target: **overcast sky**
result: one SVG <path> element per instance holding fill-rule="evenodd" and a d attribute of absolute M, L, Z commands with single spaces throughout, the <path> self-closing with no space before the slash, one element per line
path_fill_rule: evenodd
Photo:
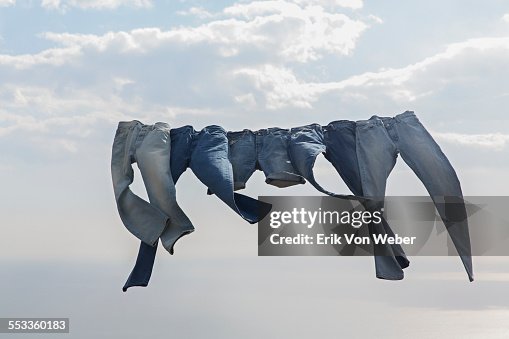
<path fill-rule="evenodd" d="M 124 229 L 116 211 L 109 169 L 112 140 L 118 121 L 136 119 L 149 123 L 164 121 L 175 127 L 190 123 L 197 129 L 215 123 L 229 130 L 286 127 L 344 119 L 366 119 L 375 114 L 389 116 L 413 109 L 453 163 L 466 195 L 509 195 L 509 140 L 509 3 L 505 0 L 474 1 L 330 0 L 247 1 L 57 0 L 0 0 L 0 175 L 2 186 L 0 264 L 10 279 L 2 279 L 0 297 L 0 316 L 69 316 L 76 329 L 69 337 L 118 336 L 138 338 L 144 333 L 171 335 L 174 328 L 181 336 L 237 337 L 246 336 L 308 337 L 316 333 L 335 337 L 342 331 L 354 335 L 398 337 L 474 337 L 481 333 L 502 338 L 509 336 L 506 258 L 475 258 L 476 282 L 469 284 L 458 258 L 414 258 L 403 282 L 386 282 L 375 279 L 372 258 L 256 258 L 256 225 L 248 225 L 214 196 L 205 196 L 206 189 L 188 170 L 177 184 L 178 200 L 198 230 L 178 243 L 173 258 L 161 248 L 150 287 L 120 292 L 135 257 L 138 241 Z M 418 178 L 400 161 L 388 181 L 388 195 L 417 195 L 426 193 Z M 251 195 L 317 195 L 309 185 L 279 189 L 264 184 L 263 173 L 256 172 L 244 193 Z M 319 159 L 316 169 L 318 179 L 330 190 L 348 191 L 325 159 Z M 138 172 L 133 190 L 145 197 Z M 97 327 L 89 327 L 90 322 L 101 320 Z"/>

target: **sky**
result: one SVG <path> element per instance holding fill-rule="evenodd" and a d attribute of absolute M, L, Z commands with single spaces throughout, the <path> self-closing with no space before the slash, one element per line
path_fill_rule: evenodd
<path fill-rule="evenodd" d="M 476 282 L 469 284 L 458 258 L 412 258 L 404 281 L 388 282 L 375 279 L 372 258 L 257 258 L 256 225 L 249 225 L 215 197 L 205 195 L 206 190 L 189 169 L 177 183 L 178 201 L 198 230 L 177 243 L 174 257 L 160 249 L 150 287 L 120 292 L 135 257 L 139 243 L 122 225 L 115 206 L 109 166 L 112 141 L 118 121 L 138 119 L 148 124 L 163 121 L 174 127 L 190 124 L 199 129 L 215 123 L 229 130 L 287 127 L 345 119 L 367 119 L 373 115 L 390 116 L 413 109 L 456 168 L 465 196 L 509 194 L 509 84 L 509 2 L 502 0 L 403 1 L 323 0 L 248 1 L 54 0 L 0 0 L 0 171 L 2 206 L 0 210 L 0 265 L 9 277 L 0 283 L 0 316 L 70 316 L 72 329 L 69 338 L 108 337 L 136 338 L 147 332 L 158 338 L 175 332 L 190 337 L 269 337 L 349 334 L 354 337 L 462 337 L 508 337 L 507 258 L 475 258 Z M 387 195 L 421 195 L 427 192 L 409 168 L 400 160 L 388 180 Z M 319 195 L 310 185 L 279 189 L 265 184 L 262 172 L 256 172 L 243 193 L 250 195 Z M 318 181 L 331 191 L 348 192 L 328 161 L 319 158 L 315 168 Z M 138 170 L 132 190 L 146 197 Z"/>

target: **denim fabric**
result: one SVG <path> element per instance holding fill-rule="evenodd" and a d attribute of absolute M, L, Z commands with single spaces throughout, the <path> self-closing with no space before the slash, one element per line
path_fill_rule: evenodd
<path fill-rule="evenodd" d="M 155 253 L 159 238 L 166 249 L 172 254 L 174 245 L 179 238 L 195 230 L 192 223 L 177 204 L 174 181 L 170 173 L 170 153 L 171 149 L 170 134 L 170 128 L 168 124 L 159 122 L 153 125 L 145 125 L 138 121 L 120 122 L 113 142 L 111 168 L 114 190 L 118 211 L 124 224 L 129 231 L 142 241 L 142 246 Z M 135 161 L 140 170 L 150 202 L 144 200 L 132 192 L 129 188 L 134 179 L 134 173 L 132 165 Z M 132 272 L 130 279 L 149 280 L 152 269 Z"/>
<path fill-rule="evenodd" d="M 169 157 L 171 146 L 169 137 L 170 129 L 168 124 L 159 122 L 154 125 L 145 125 L 138 121 L 120 122 L 113 142 L 111 169 L 114 189 L 117 206 L 121 219 L 128 230 L 146 244 L 155 245 L 160 237 L 166 248 L 171 251 L 176 240 L 182 235 L 194 230 L 193 225 L 178 205 L 176 201 L 174 182 L 170 174 Z M 135 161 L 138 165 L 146 188 L 150 203 L 135 195 L 129 188 L 134 179 L 132 165 Z"/>
<path fill-rule="evenodd" d="M 256 137 L 252 131 L 246 129 L 242 131 L 232 132 L 228 132 L 227 135 L 229 147 L 229 159 L 232 165 L 235 191 L 246 187 L 246 183 L 257 168 Z"/>
<path fill-rule="evenodd" d="M 256 169 L 262 170 L 266 178 L 266 183 L 282 188 L 298 184 L 302 184 L 306 182 L 296 171 L 291 162 L 288 153 L 289 129 L 269 128 L 253 132 L 249 130 L 245 130 L 237 132 L 228 132 L 229 154 L 229 159 L 232 165 L 235 185 L 235 189 L 240 189 L 245 188 L 246 183 Z"/>
<path fill-rule="evenodd" d="M 373 116 L 368 120 L 358 121 L 356 129 L 356 142 L 363 193 L 366 197 L 384 198 L 387 179 L 395 164 L 398 154 L 401 154 L 402 158 L 422 182 L 430 195 L 446 227 L 466 270 L 469 280 L 473 282 L 473 274 L 470 241 L 466 211 L 459 180 L 452 166 L 440 148 L 412 111 L 407 111 L 392 118 Z"/>
<path fill-rule="evenodd" d="M 322 153 L 325 153 L 326 148 L 325 146 L 323 132 L 321 126 L 317 124 L 312 124 L 304 126 L 291 128 L 290 133 L 290 138 L 288 148 L 288 153 L 296 172 L 308 181 L 319 191 L 329 195 L 334 195 L 334 193 L 327 191 L 317 183 L 314 177 L 313 169 L 317 156 Z"/>
<path fill-rule="evenodd" d="M 251 223 L 256 223 L 270 211 L 271 205 L 238 193 L 234 193 L 234 178 L 233 169 L 228 157 L 229 153 L 227 134 L 225 130 L 219 126 L 214 125 L 203 128 L 203 130 L 193 136 L 193 143 L 187 159 L 183 156 L 179 156 L 179 151 L 180 147 L 177 146 L 175 150 L 175 160 L 172 156 L 172 165 L 178 169 L 177 173 L 177 179 L 186 162 L 198 179 L 209 188 L 211 192 L 217 196 L 231 208 L 247 221 Z M 183 142 L 188 143 L 186 138 Z M 177 145 L 180 141 L 176 140 Z"/>
<path fill-rule="evenodd" d="M 324 140 L 326 148 L 325 158 L 330 161 L 336 170 L 354 195 L 363 196 L 363 193 L 356 149 L 356 122 L 345 120 L 331 122 L 323 128 L 324 132 Z M 402 268 L 408 267 L 409 262 L 401 246 L 397 244 L 392 245 L 386 244 L 374 244 L 374 253 L 376 276 L 381 279 L 396 280 L 403 279 L 404 275 Z M 382 225 L 373 223 L 369 225 L 369 231 L 370 235 L 377 234 L 387 234 L 394 237 L 394 233 L 384 218 L 382 218 Z"/>
<path fill-rule="evenodd" d="M 204 184 L 219 198 L 248 222 L 256 223 L 270 212 L 271 205 L 238 193 L 234 193 L 233 176 L 232 167 L 228 159 L 228 142 L 225 130 L 219 126 L 213 125 L 206 127 L 199 132 L 195 131 L 192 126 L 185 126 L 171 130 L 171 149 L 170 166 L 173 180 L 175 184 L 186 169 L 190 168 L 199 180 Z M 142 273 L 152 270 L 155 258 L 155 248 L 141 243 L 136 264 L 129 278 L 124 287 L 124 291 L 133 286 L 147 286 L 149 275 Z M 131 277 L 141 277 L 141 279 L 131 279 Z"/>
<path fill-rule="evenodd" d="M 297 171 L 297 173 L 310 182 L 315 188 L 321 192 L 338 198 L 351 199 L 363 201 L 363 198 L 356 196 L 337 194 L 326 190 L 316 182 L 313 172 L 313 168 L 318 155 L 326 152 L 326 146 L 324 138 L 324 133 L 322 127 L 318 124 L 311 124 L 304 126 L 291 128 L 290 133 L 290 138 L 288 146 L 288 153 L 292 163 Z"/>

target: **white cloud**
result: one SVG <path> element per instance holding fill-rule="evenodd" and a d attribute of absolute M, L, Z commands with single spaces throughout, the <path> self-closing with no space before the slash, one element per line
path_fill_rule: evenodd
<path fill-rule="evenodd" d="M 351 107 L 371 113 L 374 106 L 377 111 L 387 103 L 419 110 L 413 103 L 432 102 L 464 102 L 498 96 L 507 89 L 492 79 L 505 78 L 503 66 L 509 56 L 509 38 L 478 38 L 445 46 L 441 52 L 409 65 L 362 73 L 334 81 L 324 81 L 319 78 L 331 67 L 342 67 L 341 62 L 325 64 L 316 73 L 316 64 L 306 65 L 309 61 L 318 60 L 327 54 L 347 55 L 353 50 L 360 35 L 369 23 L 379 23 L 376 17 L 364 16 L 362 20 L 326 10 L 324 4 L 283 1 L 256 1 L 249 3 L 238 3 L 211 15 L 209 22 L 195 26 L 180 26 L 165 30 L 157 28 L 144 28 L 102 34 L 42 33 L 41 37 L 55 43 L 56 47 L 33 54 L 13 55 L 0 55 L 0 73 L 3 83 L 0 87 L 0 136 L 11 135 L 13 131 L 32 131 L 36 134 L 50 134 L 55 126 L 74 126 L 85 133 L 98 124 L 133 118 L 152 120 L 159 116 L 163 120 L 182 114 L 210 116 L 220 111 L 224 114 L 249 114 L 256 110 L 261 114 L 273 115 L 270 110 L 285 111 L 295 107 L 306 110 L 331 104 L 346 111 Z M 506 146 L 505 135 L 469 135 L 447 134 L 439 136 L 444 140 L 473 146 L 497 148 Z M 55 143 L 56 147 L 78 148 L 80 143 L 59 134 L 56 140 L 71 140 L 73 143 Z M 446 97 L 450 88 L 459 91 L 461 99 Z M 192 10 L 198 16 L 201 10 Z"/>
<path fill-rule="evenodd" d="M 58 135 L 61 127 L 66 126 L 79 127 L 83 134 L 94 125 L 101 121 L 112 122 L 127 116 L 135 116 L 141 109 L 140 104 L 136 98 L 122 98 L 113 92 L 102 93 L 98 90 L 86 90 L 66 89 L 60 92 L 52 88 L 37 86 L 3 85 L 0 89 L 0 99 L 3 103 L 0 109 L 0 136 L 5 136 L 17 131 L 28 131 L 36 134 L 54 134 Z M 113 80 L 112 89 L 118 80 Z M 150 110 L 149 106 L 144 106 L 144 109 Z M 63 128 L 61 136 L 66 134 Z M 58 142 L 55 147 L 63 144 Z"/>
<path fill-rule="evenodd" d="M 178 11 L 177 14 L 184 16 L 194 16 L 201 19 L 212 18 L 210 17 L 216 16 L 205 9 L 202 7 L 192 7 L 187 10 Z"/>
<path fill-rule="evenodd" d="M 0 7 L 6 7 L 15 5 L 16 1 L 17 0 L 0 0 Z"/>
<path fill-rule="evenodd" d="M 251 93 L 247 93 L 247 94 L 235 96 L 234 98 L 235 102 L 242 104 L 243 107 L 248 107 L 246 108 L 254 107 L 256 104 L 256 100 L 253 94 Z"/>
<path fill-rule="evenodd" d="M 319 5 L 327 7 L 337 7 L 335 6 L 355 9 L 359 9 L 363 7 L 363 1 L 361 0 L 293 0 L 293 2 L 303 5 Z"/>
<path fill-rule="evenodd" d="M 235 71 L 234 75 L 240 75 L 249 77 L 253 81 L 255 86 L 258 90 L 262 90 L 266 98 L 266 107 L 270 109 L 276 109 L 288 106 L 307 108 L 311 108 L 311 102 L 317 99 L 318 92 L 313 89 L 313 85 L 299 82 L 294 74 L 288 68 L 275 67 L 268 64 L 255 69 L 251 68 L 245 68 Z"/>
<path fill-rule="evenodd" d="M 266 36 L 266 43 L 276 42 L 273 46 L 280 46 L 280 54 L 288 60 L 304 62 L 320 59 L 324 53 L 334 53 L 340 55 L 348 55 L 355 47 L 355 43 L 362 33 L 368 28 L 367 24 L 359 20 L 354 20 L 341 13 L 330 13 L 320 6 L 309 6 L 303 7 L 287 1 L 255 1 L 247 4 L 238 3 L 223 10 L 223 13 L 236 17 L 246 18 L 257 26 L 257 34 L 261 33 Z M 274 41 L 274 37 L 279 39 Z"/>
<path fill-rule="evenodd" d="M 502 18 L 503 21 L 509 23 L 509 13 L 507 13 L 503 15 Z"/>
<path fill-rule="evenodd" d="M 171 106 L 148 102 L 137 96 L 122 96 L 121 92 L 124 87 L 134 83 L 131 79 L 121 78 L 114 78 L 104 88 L 80 89 L 67 89 L 60 91 L 46 87 L 34 86 L 4 85 L 0 86 L 0 130 L 0 137 L 21 131 L 33 132 L 35 136 L 39 134 L 46 134 L 61 135 L 57 140 L 65 140 L 70 141 L 65 143 L 59 141 L 53 144 L 54 147 L 65 146 L 69 152 L 77 145 L 69 140 L 70 135 L 75 139 L 88 135 L 95 125 L 102 122 L 115 123 L 120 120 L 138 119 L 152 121 L 162 117 L 167 118 L 175 117 L 182 114 L 189 115 L 205 115 L 216 113 L 206 109 L 202 109 Z M 77 129 L 79 133 L 71 132 Z"/>
<path fill-rule="evenodd" d="M 35 65 L 49 65 L 58 66 L 71 61 L 81 54 L 81 49 L 76 46 L 71 46 L 73 47 L 47 49 L 41 52 L 33 54 L 11 55 L 0 54 L 0 65 L 4 65 L 11 66 L 18 69 L 22 69 L 31 67 Z"/>
<path fill-rule="evenodd" d="M 236 74 L 246 75 L 251 78 L 253 85 L 266 96 L 268 108 L 274 109 L 287 106 L 302 107 L 311 107 L 313 102 L 317 101 L 321 95 L 330 92 L 337 92 L 343 95 L 354 95 L 358 97 L 364 93 L 366 98 L 382 94 L 386 97 L 401 103 L 407 103 L 432 94 L 456 80 L 465 82 L 466 77 L 482 77 L 484 74 L 476 73 L 479 69 L 491 64 L 486 62 L 487 58 L 497 59 L 502 56 L 509 57 L 509 37 L 497 37 L 495 38 L 478 38 L 451 44 L 442 52 L 405 67 L 382 69 L 376 72 L 367 72 L 335 82 L 307 82 L 296 77 L 290 69 L 268 65 L 253 67 L 247 67 L 237 70 Z M 487 70 L 494 74 L 499 74 L 500 68 Z"/>
<path fill-rule="evenodd" d="M 56 10 L 65 11 L 72 7 L 83 9 L 113 9 L 117 8 L 121 6 L 127 6 L 141 8 L 146 8 L 152 6 L 152 0 L 42 0 L 41 5 L 43 8 Z"/>
<path fill-rule="evenodd" d="M 470 134 L 448 133 L 444 133 L 434 132 L 433 135 L 442 140 L 453 143 L 461 145 L 470 146 L 474 146 L 486 148 L 490 148 L 496 150 L 500 150 L 504 148 L 509 141 L 509 134 L 496 133 L 482 134 Z"/>
<path fill-rule="evenodd" d="M 49 49 L 36 54 L 18 55 L 0 55 L 0 64 L 11 65 L 18 68 L 24 68 L 40 64 L 59 65 L 63 62 L 79 57 L 84 49 L 90 48 L 100 52 L 111 51 L 122 53 L 144 53 L 163 46 L 213 46 L 215 51 L 219 56 L 228 57 L 236 56 L 244 50 L 255 50 L 266 58 L 282 62 L 295 61 L 303 63 L 320 59 L 326 54 L 345 55 L 351 54 L 360 36 L 369 26 L 363 21 L 351 18 L 344 14 L 327 12 L 322 6 L 311 6 L 303 7 L 287 1 L 257 1 L 249 3 L 235 4 L 224 9 L 222 13 L 224 17 L 198 26 L 183 26 L 164 31 L 158 28 L 142 28 L 129 31 L 109 32 L 102 35 L 43 32 L 42 37 L 60 44 L 65 47 Z M 205 13 L 195 8 L 194 13 Z M 62 6 L 58 0 L 54 5 Z"/>

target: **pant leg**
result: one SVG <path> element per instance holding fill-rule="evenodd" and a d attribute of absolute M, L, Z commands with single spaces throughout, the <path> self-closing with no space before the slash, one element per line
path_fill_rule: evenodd
<path fill-rule="evenodd" d="M 157 242 L 155 246 L 150 246 L 144 243 L 145 242 L 140 242 L 140 245 L 135 265 L 132 270 L 129 276 L 122 289 L 123 292 L 126 292 L 128 288 L 137 286 L 142 287 L 148 286 L 151 276 L 155 260 L 155 256 L 157 252 Z"/>
<path fill-rule="evenodd" d="M 326 148 L 323 139 L 323 134 L 319 125 L 314 124 L 312 125 L 304 126 L 291 129 L 288 146 L 288 154 L 292 164 L 298 174 L 308 181 L 319 191 L 329 195 L 333 195 L 333 193 L 326 190 L 320 185 L 316 181 L 314 177 L 313 169 L 317 156 L 322 153 L 325 153 Z"/>
<path fill-rule="evenodd" d="M 111 171 L 113 182 L 113 187 L 119 215 L 127 229 L 139 239 L 149 245 L 156 244 L 161 234 L 166 226 L 168 216 L 160 210 L 148 202 L 144 200 L 132 192 L 129 187 L 134 180 L 134 172 L 132 167 L 133 159 L 134 144 L 141 129 L 140 123 L 136 122 L 131 122 L 128 129 L 118 130 L 113 143 L 111 162 Z"/>
<path fill-rule="evenodd" d="M 229 150 L 228 157 L 232 166 L 234 185 L 234 190 L 244 189 L 248 180 L 256 170 L 256 164 L 257 160 L 255 136 L 253 132 L 249 130 L 245 130 L 240 132 L 228 132 L 227 135 L 229 146 Z"/>
<path fill-rule="evenodd" d="M 251 223 L 255 223 L 262 219 L 270 211 L 271 205 L 238 193 L 234 193 L 233 173 L 232 166 L 228 158 L 228 142 L 225 130 L 218 126 L 208 126 L 203 129 L 196 138 L 190 162 L 190 167 L 199 180 L 204 184 L 219 198 L 237 213 L 246 220 Z"/>
<path fill-rule="evenodd" d="M 191 149 L 191 142 L 194 130 L 190 125 L 171 130 L 157 131 L 151 136 L 153 140 L 141 146 L 137 153 L 138 163 L 150 200 L 162 205 L 167 212 L 172 213 L 173 217 L 170 221 L 170 225 L 161 236 L 161 240 L 166 249 L 173 255 L 173 246 L 178 238 L 193 231 L 194 227 L 177 204 L 175 194 L 175 183 L 188 166 Z M 123 287 L 124 293 L 129 287 L 140 286 L 144 287 L 148 285 L 151 275 L 157 250 L 157 243 L 153 247 L 141 242 L 135 265 Z M 159 176 L 167 181 L 159 186 L 157 180 Z"/>
<path fill-rule="evenodd" d="M 327 147 L 325 156 L 333 165 L 353 194 L 357 196 L 364 196 L 358 162 L 356 140 L 356 123 L 352 121 L 343 120 L 330 123 L 325 129 L 324 140 Z M 384 245 L 390 246 L 400 267 L 405 268 L 409 266 L 409 262 L 403 249 L 400 244 Z M 377 230 L 377 234 L 386 234 L 393 238 L 394 233 L 384 217 L 382 219 L 382 228 Z M 393 260 L 382 256 L 375 256 L 375 265 L 389 267 L 393 264 Z M 383 271 L 391 270 L 387 268 Z"/>
<path fill-rule="evenodd" d="M 363 123 L 358 123 L 356 127 L 356 152 L 363 195 L 366 197 L 372 197 L 376 199 L 382 199 L 385 195 L 386 181 L 396 162 L 397 152 L 396 148 L 389 137 L 380 121 L 371 119 Z M 402 269 L 391 246 L 381 245 L 382 246 L 374 245 L 376 276 L 382 279 L 396 280 L 403 279 L 404 274 Z M 381 224 L 369 224 L 370 234 L 382 234 L 386 233 L 386 229 Z M 373 206 L 377 209 L 383 208 L 383 200 L 379 200 L 378 206 Z M 353 187 L 359 185 L 357 184 L 352 184 Z M 399 260 L 404 262 L 404 258 Z"/>
<path fill-rule="evenodd" d="M 134 147 L 137 137 L 141 130 L 141 123 L 137 122 L 123 123 L 123 125 L 130 124 L 128 128 L 124 128 L 117 131 L 112 149 L 112 155 L 111 168 L 114 191 L 119 214 L 124 224 L 129 231 L 142 241 L 151 246 L 155 245 L 166 226 L 169 216 L 153 205 L 133 193 L 129 188 L 134 179 L 134 172 L 132 168 Z"/>
<path fill-rule="evenodd" d="M 245 128 L 243 131 L 227 132 L 228 146 L 228 157 L 232 167 L 233 174 L 234 190 L 240 190 L 245 188 L 247 182 L 254 172 L 255 172 L 257 159 L 255 136 L 253 132 Z M 210 195 L 214 193 L 208 187 L 207 194 Z"/>
<path fill-rule="evenodd" d="M 265 182 L 280 188 L 283 188 L 299 184 L 306 183 L 302 176 L 298 175 L 296 170 L 292 164 L 288 152 L 290 132 L 289 129 L 273 128 L 260 130 L 255 133 L 256 137 L 256 149 L 259 168 L 264 172 L 266 178 Z"/>
<path fill-rule="evenodd" d="M 179 206 L 176 200 L 176 191 L 170 167 L 171 146 L 170 131 L 169 125 L 162 123 L 156 123 L 153 130 L 149 132 L 136 152 L 136 159 L 151 203 L 169 216 L 168 226 L 161 235 L 161 244 L 173 255 L 173 246 L 179 238 L 194 231 L 194 227 L 189 219 Z"/>
<path fill-rule="evenodd" d="M 461 259 L 470 281 L 473 281 L 473 272 L 470 241 L 467 216 L 460 183 L 456 173 L 449 161 L 438 145 L 417 118 L 412 112 L 407 112 L 395 118 L 394 129 L 396 133 L 397 144 L 403 159 L 421 180 L 434 202 L 438 212 L 441 217 Z"/>

